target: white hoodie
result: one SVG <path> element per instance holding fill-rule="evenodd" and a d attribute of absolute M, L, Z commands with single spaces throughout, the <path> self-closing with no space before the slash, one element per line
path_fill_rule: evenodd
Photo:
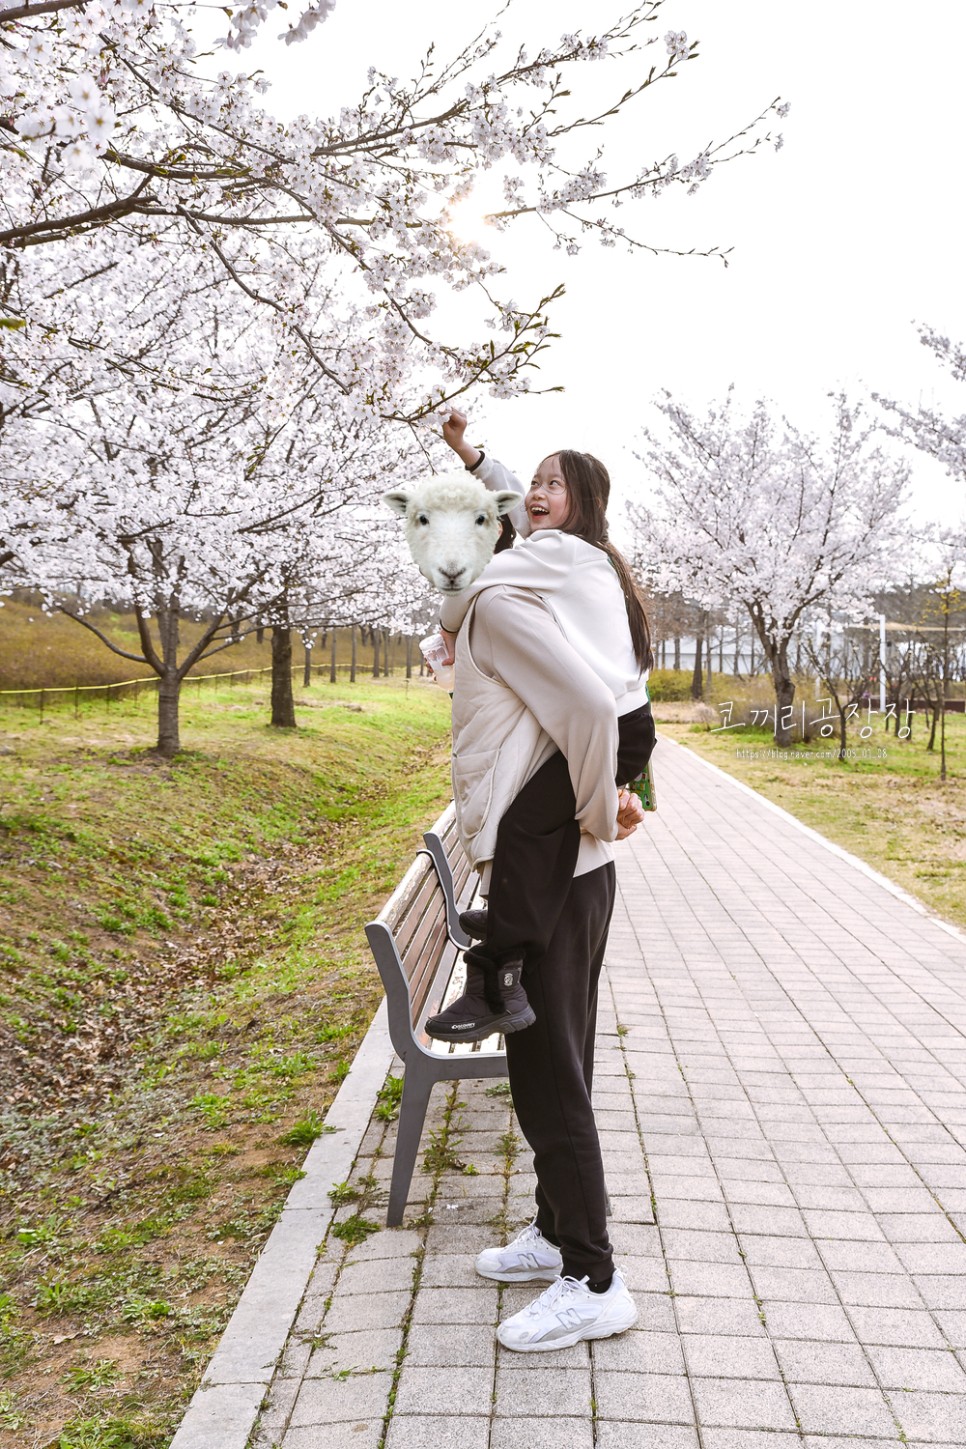
<path fill-rule="evenodd" d="M 605 551 L 574 535 L 554 528 L 532 531 L 523 509 L 514 509 L 510 516 L 519 528 L 518 515 L 523 511 L 526 536 L 516 547 L 496 554 L 472 586 L 443 601 L 439 622 L 450 632 L 457 633 L 472 602 L 487 588 L 502 586 L 536 591 L 555 617 L 567 641 L 614 694 L 619 717 L 647 704 L 647 672 L 639 669 L 626 619 L 625 597 L 616 572 Z M 490 488 L 523 491 L 519 480 L 495 460 L 486 458 L 475 473 Z M 615 629 L 615 618 L 625 626 Z"/>

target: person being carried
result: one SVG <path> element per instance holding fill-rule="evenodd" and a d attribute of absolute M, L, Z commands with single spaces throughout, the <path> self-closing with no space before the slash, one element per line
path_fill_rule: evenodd
<path fill-rule="evenodd" d="M 603 464 L 593 456 L 568 449 L 548 456 L 538 466 L 525 498 L 520 481 L 501 464 L 464 442 L 466 418 L 455 410 L 443 429 L 445 439 L 473 473 L 492 488 L 518 491 L 523 503 L 509 515 L 525 542 L 494 557 L 472 587 L 444 601 L 439 621 L 452 646 L 468 612 L 487 590 L 508 587 L 533 591 L 548 608 L 569 644 L 610 690 L 616 703 L 618 732 L 615 784 L 624 787 L 641 773 L 653 750 L 655 735 L 646 682 L 652 661 L 649 631 L 643 604 L 625 561 L 607 538 L 606 508 L 611 481 Z M 582 830 L 576 818 L 582 761 L 567 758 L 559 748 L 536 770 L 500 818 L 492 859 L 482 871 L 486 910 L 463 912 L 461 925 L 479 943 L 466 952 L 467 984 L 463 995 L 426 1022 L 427 1034 L 438 1040 L 476 1041 L 498 1031 L 506 1035 L 526 1029 L 536 1019 L 522 983 L 523 967 L 544 957 L 572 883 Z M 618 799 L 624 822 L 640 819 L 624 790 Z M 624 614 L 628 627 L 615 633 L 613 618 Z"/>

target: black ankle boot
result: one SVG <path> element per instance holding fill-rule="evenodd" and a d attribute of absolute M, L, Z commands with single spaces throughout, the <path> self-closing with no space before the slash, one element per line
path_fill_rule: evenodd
<path fill-rule="evenodd" d="M 458 919 L 461 928 L 468 937 L 477 940 L 485 940 L 487 927 L 487 907 L 471 909 L 459 913 Z"/>
<path fill-rule="evenodd" d="M 425 1026 L 428 1035 L 436 1040 L 462 1042 L 480 1041 L 495 1033 L 509 1034 L 532 1025 L 536 1018 L 520 982 L 522 967 L 522 960 L 510 961 L 501 966 L 490 965 L 482 967 L 467 959 L 467 983 L 465 993 L 442 1012 L 426 1021 Z"/>

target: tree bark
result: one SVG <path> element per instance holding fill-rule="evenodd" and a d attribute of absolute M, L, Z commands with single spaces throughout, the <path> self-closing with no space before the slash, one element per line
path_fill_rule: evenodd
<path fill-rule="evenodd" d="M 307 688 L 311 686 L 312 650 L 311 646 L 303 641 L 304 645 L 303 688 Z"/>
<path fill-rule="evenodd" d="M 350 672 L 350 683 L 355 683 L 357 674 L 357 635 L 356 626 L 350 626 L 351 653 Z"/>
<path fill-rule="evenodd" d="M 271 726 L 278 728 L 295 729 L 296 724 L 292 683 L 292 650 L 291 631 L 289 626 L 272 626 L 271 637 L 272 665 L 271 713 Z"/>
<path fill-rule="evenodd" d="M 333 627 L 331 633 L 330 663 L 329 682 L 334 685 L 337 681 L 337 629 Z"/>
<path fill-rule="evenodd" d="M 692 675 L 691 692 L 692 699 L 699 701 L 702 697 L 703 667 L 703 635 L 697 635 L 695 639 L 695 655 Z"/>
<path fill-rule="evenodd" d="M 378 680 L 380 671 L 380 652 L 379 648 L 380 638 L 380 631 L 374 628 L 371 631 L 373 654 L 372 677 Z"/>
<path fill-rule="evenodd" d="M 412 676 L 412 657 L 413 641 L 411 636 L 407 634 L 406 639 L 405 676 L 408 681 Z"/>
<path fill-rule="evenodd" d="M 681 667 L 681 640 L 680 636 L 674 636 L 673 641 L 673 667 L 675 671 L 679 671 Z"/>
<path fill-rule="evenodd" d="M 175 669 L 161 676 L 158 688 L 158 729 L 157 752 L 162 758 L 171 759 L 180 749 L 180 736 L 179 713 L 182 679 Z"/>

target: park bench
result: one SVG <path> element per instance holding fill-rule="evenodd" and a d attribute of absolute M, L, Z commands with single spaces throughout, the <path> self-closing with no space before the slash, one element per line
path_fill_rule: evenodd
<path fill-rule="evenodd" d="M 482 1043 L 453 1044 L 434 1041 L 423 1030 L 424 1021 L 462 993 L 465 977 L 461 953 L 470 943 L 458 924 L 458 913 L 472 904 L 478 878 L 460 846 L 452 804 L 424 836 L 424 846 L 377 918 L 365 926 L 366 934 L 386 992 L 390 1040 L 405 1069 L 386 1224 L 394 1227 L 402 1221 L 432 1088 L 437 1081 L 506 1076 L 506 1059 L 501 1036 L 495 1036 Z"/>

